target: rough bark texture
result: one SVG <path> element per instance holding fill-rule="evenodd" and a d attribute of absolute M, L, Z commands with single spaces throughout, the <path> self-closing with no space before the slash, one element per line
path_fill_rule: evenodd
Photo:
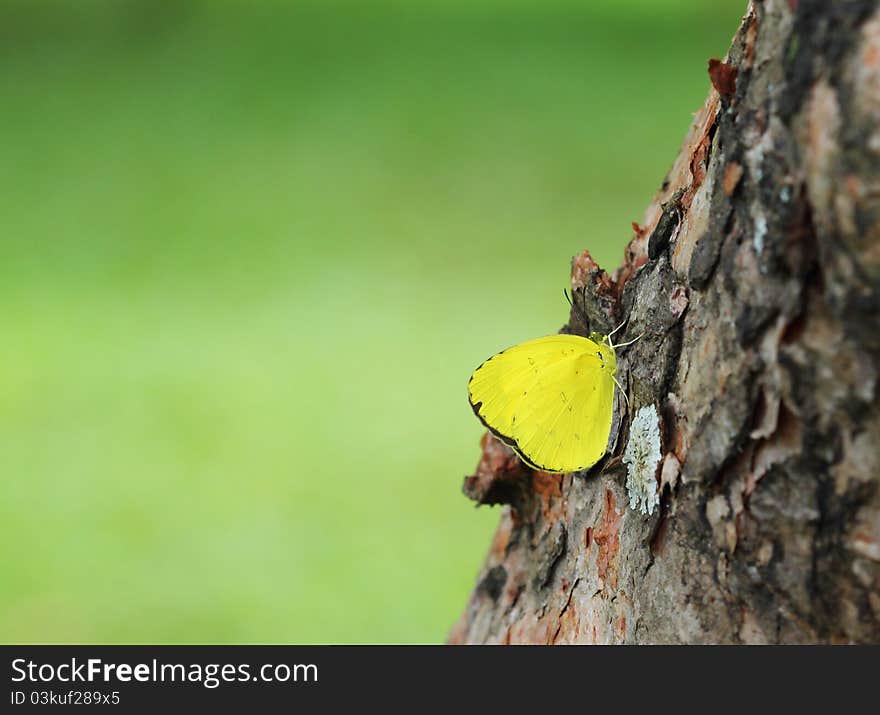
<path fill-rule="evenodd" d="M 628 338 L 644 332 L 643 339 L 620 353 L 620 377 L 629 397 L 630 410 L 618 399 L 608 456 L 590 471 L 558 477 L 528 470 L 506 447 L 487 435 L 477 473 L 465 481 L 465 493 L 482 504 L 504 504 L 501 522 L 471 599 L 449 638 L 451 643 L 735 643 L 880 642 L 880 415 L 877 384 L 880 343 L 880 5 L 877 1 L 753 0 L 726 59 L 709 63 L 713 89 L 694 120 L 681 152 L 628 247 L 622 267 L 609 277 L 584 253 L 573 260 L 572 286 L 585 292 L 591 328 L 607 332 L 626 316 Z M 630 509 L 622 455 L 634 411 L 653 403 L 661 417 L 664 457 L 657 471 L 662 501 L 651 516 Z M 586 335 L 587 326 L 573 313 L 565 330 Z"/>

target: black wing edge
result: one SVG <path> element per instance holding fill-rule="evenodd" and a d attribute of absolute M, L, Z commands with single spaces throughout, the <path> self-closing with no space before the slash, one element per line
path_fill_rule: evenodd
<path fill-rule="evenodd" d="M 473 403 L 470 399 L 470 392 L 468 398 L 469 403 L 475 415 L 488 431 L 505 444 L 510 447 L 529 468 L 551 474 L 564 474 L 569 472 L 562 472 L 535 464 L 530 458 L 525 455 L 515 438 L 503 434 L 490 425 L 479 412 L 482 402 Z"/>
<path fill-rule="evenodd" d="M 523 452 L 515 438 L 503 434 L 490 425 L 484 418 L 479 411 L 482 405 L 482 402 L 475 403 L 471 401 L 470 389 L 468 389 L 468 401 L 475 415 L 488 431 L 505 444 L 510 447 L 527 466 L 534 470 L 552 474 L 565 474 L 588 470 L 592 468 L 601 458 L 592 464 L 575 470 L 565 471 L 554 470 L 544 466 L 537 465 Z M 476 374 L 481 368 L 493 359 L 508 351 L 504 350 L 487 359 L 476 368 L 468 381 L 468 388 Z"/>

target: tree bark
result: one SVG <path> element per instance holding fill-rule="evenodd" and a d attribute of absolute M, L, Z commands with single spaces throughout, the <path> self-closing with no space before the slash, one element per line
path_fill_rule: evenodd
<path fill-rule="evenodd" d="M 465 481 L 464 492 L 480 504 L 504 504 L 501 521 L 469 603 L 448 638 L 451 643 L 757 643 L 880 642 L 880 415 L 877 385 L 880 342 L 880 4 L 876 0 L 752 0 L 725 61 L 709 61 L 713 88 L 694 120 L 679 155 L 626 249 L 623 265 L 610 277 L 585 252 L 572 261 L 572 288 L 585 296 L 589 327 L 573 310 L 565 330 L 586 336 L 588 329 L 607 333 L 626 317 L 626 337 L 645 336 L 619 353 L 619 378 L 629 397 L 629 408 L 618 398 L 607 456 L 590 471 L 555 477 L 525 468 L 507 447 L 486 434 L 477 473 Z M 629 507 L 626 466 L 621 460 L 636 410 L 652 404 L 660 417 L 663 457 L 656 470 L 661 502 L 651 515 Z"/>

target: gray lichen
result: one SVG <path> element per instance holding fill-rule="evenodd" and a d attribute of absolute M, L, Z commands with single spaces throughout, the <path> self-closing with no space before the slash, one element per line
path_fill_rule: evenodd
<path fill-rule="evenodd" d="M 623 462 L 627 464 L 627 476 L 626 485 L 630 507 L 644 514 L 653 514 L 654 508 L 659 502 L 659 492 L 657 486 L 656 471 L 662 457 L 659 426 L 659 418 L 654 404 L 640 408 L 630 427 L 630 437 L 623 456 Z"/>

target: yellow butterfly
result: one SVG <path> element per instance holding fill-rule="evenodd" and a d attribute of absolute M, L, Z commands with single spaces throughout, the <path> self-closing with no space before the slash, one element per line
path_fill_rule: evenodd
<path fill-rule="evenodd" d="M 575 335 L 559 334 L 531 340 L 498 353 L 481 364 L 474 372 L 468 384 L 469 401 L 475 414 L 494 435 L 513 448 L 525 463 L 538 470 L 553 473 L 565 473 L 589 469 L 604 455 L 611 428 L 617 367 L 616 349 L 636 341 L 614 345 L 610 338 L 622 325 L 605 337 L 595 332 L 588 338 Z"/>

